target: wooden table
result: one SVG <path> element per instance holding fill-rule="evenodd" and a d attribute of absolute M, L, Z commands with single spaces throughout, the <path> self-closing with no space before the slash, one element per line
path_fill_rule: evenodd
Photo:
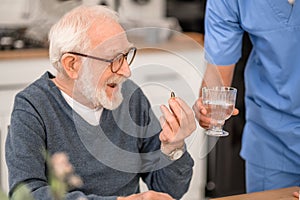
<path fill-rule="evenodd" d="M 262 192 L 258 192 L 246 194 L 229 196 L 227 197 L 217 198 L 209 199 L 212 200 L 297 200 L 297 198 L 293 197 L 293 192 L 298 191 L 300 190 L 300 187 L 288 187 L 290 188 L 285 188 L 281 189 L 264 191 Z"/>

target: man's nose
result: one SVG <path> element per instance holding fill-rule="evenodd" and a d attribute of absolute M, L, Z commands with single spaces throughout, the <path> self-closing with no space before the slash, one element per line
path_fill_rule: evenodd
<path fill-rule="evenodd" d="M 131 76 L 131 71 L 127 61 L 125 59 L 124 62 L 122 64 L 121 68 L 120 68 L 118 72 L 117 70 L 117 74 L 121 75 L 127 78 Z"/>

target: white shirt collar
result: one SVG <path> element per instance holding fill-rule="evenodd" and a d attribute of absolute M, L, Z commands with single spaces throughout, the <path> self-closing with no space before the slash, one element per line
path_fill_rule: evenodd
<path fill-rule="evenodd" d="M 92 109 L 78 102 L 68 95 L 62 91 L 60 90 L 62 94 L 62 95 L 66 101 L 74 111 L 78 113 L 82 118 L 90 124 L 94 126 L 95 126 L 99 125 L 100 119 L 103 109 L 104 108 L 98 109 L 100 108 Z"/>

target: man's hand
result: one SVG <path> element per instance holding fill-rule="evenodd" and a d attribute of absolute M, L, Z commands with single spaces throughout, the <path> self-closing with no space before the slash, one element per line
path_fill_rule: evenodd
<path fill-rule="evenodd" d="M 299 198 L 299 192 L 293 192 L 293 196 L 297 198 Z"/>
<path fill-rule="evenodd" d="M 210 127 L 211 119 L 212 118 L 207 117 L 207 111 L 205 107 L 204 107 L 202 102 L 202 98 L 200 96 L 200 99 L 199 97 L 193 106 L 193 109 L 195 113 L 195 116 L 201 127 L 207 129 Z M 234 116 L 239 114 L 239 110 L 235 108 L 232 115 Z"/>
<path fill-rule="evenodd" d="M 142 192 L 144 193 L 135 194 L 125 197 L 118 197 L 117 200 L 176 200 L 169 195 L 165 193 L 157 192 L 153 191 L 149 190 L 151 191 Z"/>
<path fill-rule="evenodd" d="M 184 144 L 184 139 L 191 135 L 196 128 L 196 124 L 193 111 L 184 101 L 177 97 L 169 98 L 169 103 L 170 111 L 164 104 L 160 107 L 163 114 L 164 115 L 160 118 L 160 122 L 162 127 L 162 131 L 160 134 L 160 139 L 162 143 L 162 146 L 164 150 L 164 153 L 168 153 L 172 152 L 175 148 L 182 148 Z"/>

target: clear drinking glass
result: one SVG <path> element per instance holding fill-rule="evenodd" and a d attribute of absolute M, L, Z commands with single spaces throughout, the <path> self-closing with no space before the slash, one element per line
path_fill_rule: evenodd
<path fill-rule="evenodd" d="M 232 87 L 216 86 L 218 87 L 203 87 L 202 90 L 202 98 L 203 104 L 205 107 L 207 111 L 207 116 L 211 118 L 211 121 L 210 128 L 205 131 L 207 135 L 214 136 L 226 136 L 230 134 L 227 131 L 223 130 L 223 126 L 226 120 L 232 115 L 235 104 L 236 99 L 237 89 Z"/>

